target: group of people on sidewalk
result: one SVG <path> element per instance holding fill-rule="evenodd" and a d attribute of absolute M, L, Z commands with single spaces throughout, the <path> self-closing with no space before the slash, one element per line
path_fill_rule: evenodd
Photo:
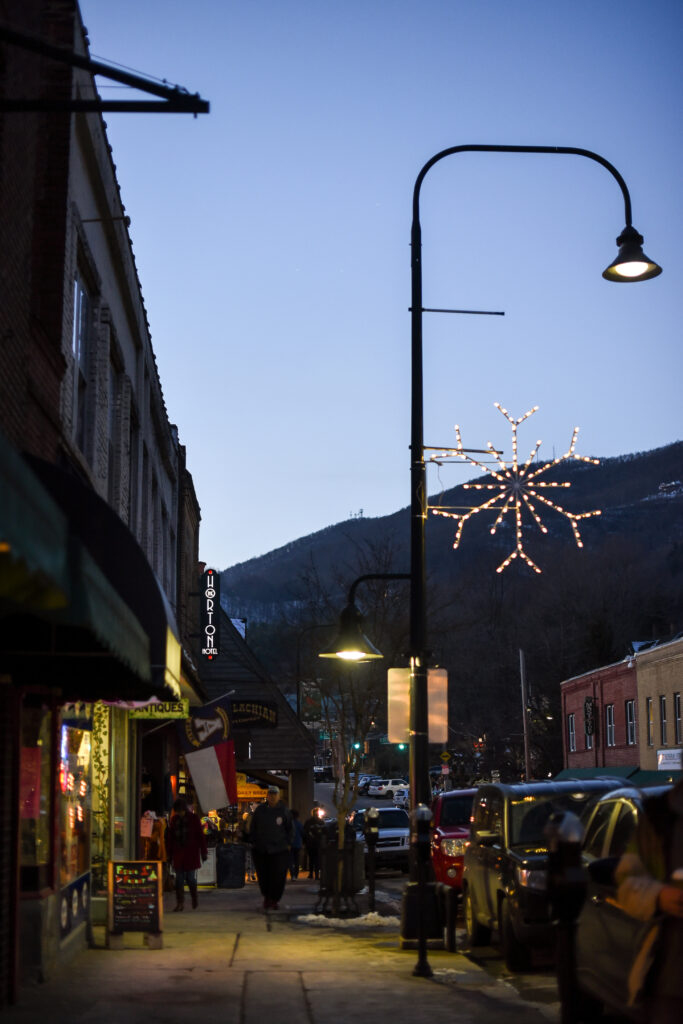
<path fill-rule="evenodd" d="M 310 878 L 319 878 L 319 854 L 322 826 L 317 807 L 312 808 L 310 817 L 302 825 L 297 811 L 289 809 L 281 798 L 280 788 L 272 784 L 267 790 L 265 802 L 258 804 L 244 821 L 242 836 L 247 845 L 263 899 L 263 910 L 277 910 L 283 893 L 288 870 L 292 879 L 299 877 L 301 850 L 306 849 Z M 184 910 L 185 886 L 189 889 L 193 909 L 198 906 L 197 887 L 197 871 L 208 856 L 207 842 L 199 817 L 191 811 L 185 799 L 180 798 L 175 801 L 166 836 L 166 847 L 169 861 L 175 872 L 176 912 Z M 246 867 L 250 874 L 251 865 Z"/>

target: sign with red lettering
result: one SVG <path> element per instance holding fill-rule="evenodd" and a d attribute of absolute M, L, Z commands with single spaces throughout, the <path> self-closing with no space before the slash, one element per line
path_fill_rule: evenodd
<path fill-rule="evenodd" d="M 108 932 L 113 935 L 119 935 L 128 931 L 138 931 L 158 934 L 162 928 L 163 907 L 162 896 L 162 865 L 160 861 L 110 861 L 108 867 Z"/>

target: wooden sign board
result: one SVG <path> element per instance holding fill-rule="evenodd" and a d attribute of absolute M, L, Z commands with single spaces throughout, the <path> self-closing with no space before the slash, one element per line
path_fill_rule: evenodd
<path fill-rule="evenodd" d="M 162 863 L 158 861 L 133 860 L 129 861 L 110 861 L 108 865 L 108 911 L 107 944 L 112 948 L 122 948 L 123 932 L 134 931 L 145 933 L 146 945 L 160 949 L 162 944 L 163 908 Z"/>

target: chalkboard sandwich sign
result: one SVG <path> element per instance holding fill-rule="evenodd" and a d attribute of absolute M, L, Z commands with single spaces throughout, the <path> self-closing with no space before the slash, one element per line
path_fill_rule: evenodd
<path fill-rule="evenodd" d="M 158 861 L 133 860 L 129 861 L 110 861 L 108 867 L 108 918 L 107 943 L 110 948 L 123 948 L 123 933 L 131 931 L 144 932 L 146 944 L 152 948 L 162 948 L 163 903 L 162 896 L 162 863 Z"/>

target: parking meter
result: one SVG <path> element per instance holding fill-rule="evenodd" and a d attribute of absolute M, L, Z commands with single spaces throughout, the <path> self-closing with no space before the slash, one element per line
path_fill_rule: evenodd
<path fill-rule="evenodd" d="M 430 859 L 431 845 L 431 810 L 424 804 L 418 804 L 412 813 L 413 819 L 415 826 L 412 832 L 413 841 L 415 845 L 415 852 L 417 857 L 418 863 L 424 864 Z"/>
<path fill-rule="evenodd" d="M 368 907 L 370 911 L 375 911 L 375 851 L 379 835 L 379 812 L 377 808 L 371 807 L 365 812 L 364 823 L 364 834 L 368 849 Z"/>
<path fill-rule="evenodd" d="M 581 850 L 584 833 L 584 828 L 579 818 L 570 811 L 553 813 L 545 829 L 549 849 L 548 866 L 548 889 L 553 919 L 563 923 L 575 921 L 584 902 L 586 891 L 586 877 L 581 862 Z"/>
<path fill-rule="evenodd" d="M 550 818 L 545 829 L 549 849 L 548 866 L 548 891 L 552 918 L 557 928 L 557 975 L 561 1006 L 561 1024 L 576 1024 L 578 1018 L 575 947 L 575 923 L 586 896 L 586 876 L 581 863 L 581 850 L 584 833 L 583 825 L 577 816 L 571 812 L 555 812 Z"/>

